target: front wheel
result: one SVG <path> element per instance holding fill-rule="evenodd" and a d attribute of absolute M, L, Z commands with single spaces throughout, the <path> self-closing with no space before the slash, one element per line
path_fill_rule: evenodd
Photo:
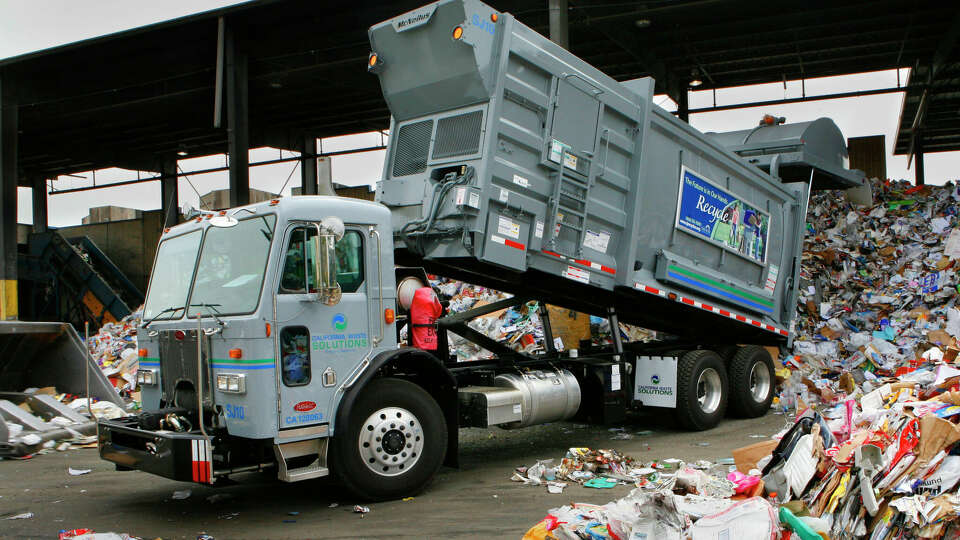
<path fill-rule="evenodd" d="M 444 460 L 447 444 L 447 428 L 441 409 L 433 398 L 419 386 L 401 379 L 385 378 L 374 380 L 364 388 L 349 415 L 346 426 L 337 426 L 337 433 L 332 442 L 333 446 L 332 464 L 335 473 L 348 489 L 362 498 L 372 500 L 386 500 L 415 494 L 427 486 Z"/>
<path fill-rule="evenodd" d="M 678 421 L 688 429 L 699 431 L 710 429 L 716 426 L 723 418 L 726 410 L 728 397 L 728 381 L 722 358 L 717 353 L 707 350 L 693 350 L 679 357 L 677 368 L 677 394 L 676 413 Z"/>

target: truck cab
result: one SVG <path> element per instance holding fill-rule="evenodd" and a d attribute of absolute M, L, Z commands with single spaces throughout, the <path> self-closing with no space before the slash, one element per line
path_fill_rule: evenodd
<path fill-rule="evenodd" d="M 174 479 L 210 483 L 223 474 L 277 466 L 280 479 L 291 481 L 327 475 L 328 438 L 335 433 L 338 408 L 351 388 L 380 355 L 398 350 L 393 322 L 396 298 L 389 211 L 381 205 L 359 200 L 317 196 L 287 198 L 201 215 L 164 232 L 159 245 L 138 337 L 143 414 L 100 424 L 100 454 L 120 467 L 141 469 Z M 406 466 L 404 452 L 391 453 L 420 423 L 409 411 L 401 411 L 406 424 L 399 436 L 389 429 L 393 443 L 373 459 L 381 472 Z"/>

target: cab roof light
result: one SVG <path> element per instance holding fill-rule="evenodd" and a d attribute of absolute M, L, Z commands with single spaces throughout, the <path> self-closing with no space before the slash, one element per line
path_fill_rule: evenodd
<path fill-rule="evenodd" d="M 491 13 L 490 18 L 491 21 L 495 23 L 498 21 L 498 14 L 496 13 Z"/>

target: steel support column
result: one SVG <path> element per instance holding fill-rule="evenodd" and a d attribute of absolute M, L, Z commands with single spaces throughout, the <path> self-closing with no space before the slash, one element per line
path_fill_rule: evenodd
<path fill-rule="evenodd" d="M 229 166 L 229 200 L 230 208 L 249 204 L 249 158 L 248 89 L 248 59 L 240 30 L 233 21 L 227 21 L 225 36 L 225 68 Z"/>
<path fill-rule="evenodd" d="M 922 143 L 922 134 L 917 134 L 914 150 L 915 160 L 915 185 L 920 186 L 925 185 L 924 157 L 924 153 Z"/>
<path fill-rule="evenodd" d="M 684 121 L 689 123 L 689 91 L 685 88 L 680 90 L 679 95 L 677 114 L 678 118 Z"/>
<path fill-rule="evenodd" d="M 550 40 L 556 43 L 565 49 L 569 49 L 569 31 L 568 0 L 548 0 L 549 26 Z"/>
<path fill-rule="evenodd" d="M 33 228 L 33 232 L 38 233 L 46 232 L 48 228 L 48 196 L 46 179 L 41 177 L 33 178 L 32 187 Z"/>
<path fill-rule="evenodd" d="M 161 198 L 161 205 L 164 227 L 171 227 L 179 223 L 179 202 L 177 161 L 174 157 L 163 160 L 160 164 Z"/>
<path fill-rule="evenodd" d="M 318 195 L 317 149 L 317 144 L 316 139 L 313 135 L 303 134 L 298 139 L 298 150 L 301 154 L 300 168 L 301 170 L 301 195 Z"/>
<path fill-rule="evenodd" d="M 13 91 L 12 77 L 0 75 L 0 320 L 18 319 L 17 270 L 17 222 L 18 148 L 18 110 Z"/>

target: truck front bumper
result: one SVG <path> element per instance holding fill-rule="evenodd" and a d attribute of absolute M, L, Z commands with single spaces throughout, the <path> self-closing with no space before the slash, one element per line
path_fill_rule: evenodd
<path fill-rule="evenodd" d="M 136 417 L 128 417 L 111 420 L 100 420 L 98 432 L 98 445 L 101 458 L 114 463 L 121 467 L 140 470 L 175 480 L 210 484 L 214 482 L 211 444 L 203 435 L 166 431 L 155 431 L 140 429 Z"/>

